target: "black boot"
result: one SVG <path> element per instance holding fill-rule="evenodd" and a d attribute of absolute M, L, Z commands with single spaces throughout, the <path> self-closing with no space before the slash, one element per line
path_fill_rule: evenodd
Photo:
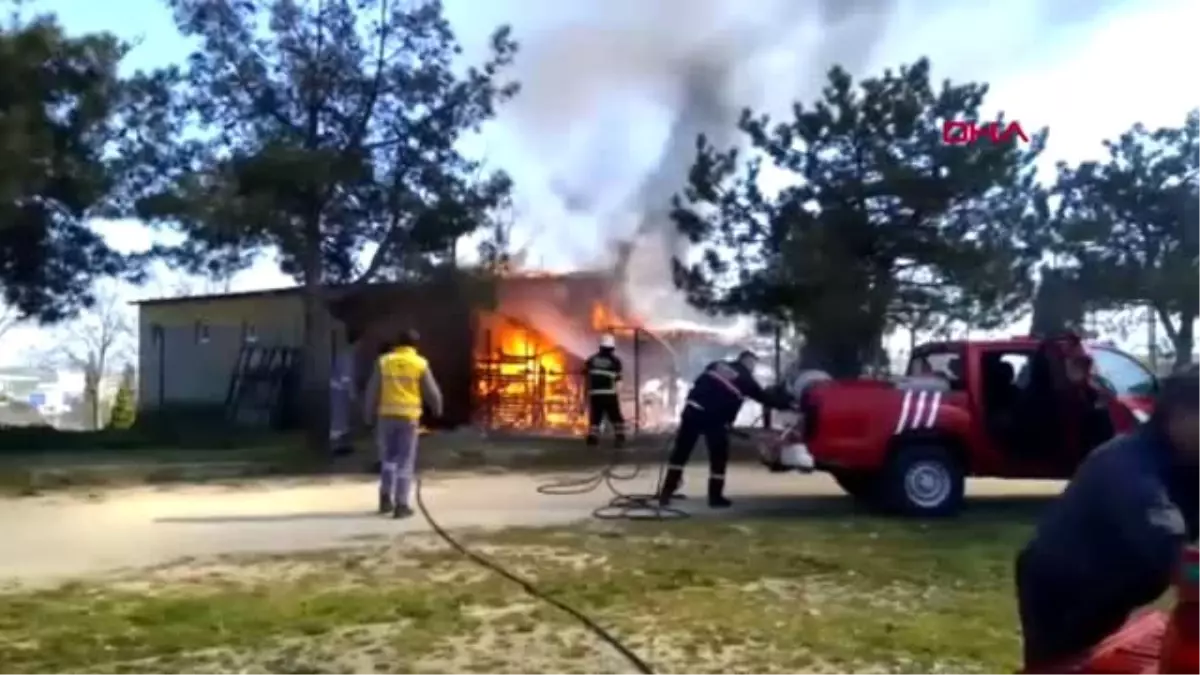
<path fill-rule="evenodd" d="M 660 506 L 664 507 L 668 506 L 680 486 L 682 479 L 682 470 L 675 468 L 670 468 L 666 473 L 660 486 L 657 496 L 658 502 Z"/>
<path fill-rule="evenodd" d="M 411 517 L 414 515 L 413 509 L 407 505 L 399 504 L 392 509 L 392 519 L 403 519 Z"/>
<path fill-rule="evenodd" d="M 711 508 L 728 508 L 732 506 L 732 502 L 724 497 L 723 493 L 724 487 L 724 479 L 710 479 L 708 490 L 708 503 Z"/>
<path fill-rule="evenodd" d="M 393 507 L 389 496 L 381 493 L 379 497 L 378 508 L 378 512 L 381 514 L 386 514 L 392 511 Z"/>

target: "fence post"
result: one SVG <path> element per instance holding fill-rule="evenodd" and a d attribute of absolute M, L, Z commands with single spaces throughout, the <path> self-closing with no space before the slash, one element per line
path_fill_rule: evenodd
<path fill-rule="evenodd" d="M 634 388 L 635 392 L 634 399 L 635 406 L 634 417 L 634 435 L 640 434 L 640 420 L 641 416 L 640 393 L 640 340 L 642 329 L 635 327 L 633 336 L 634 338 Z"/>

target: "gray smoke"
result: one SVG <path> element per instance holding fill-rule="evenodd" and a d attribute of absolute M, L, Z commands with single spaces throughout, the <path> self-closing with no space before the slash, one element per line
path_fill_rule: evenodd
<path fill-rule="evenodd" d="M 669 110 L 669 132 L 657 161 L 614 204 L 610 177 L 628 172 L 612 165 L 629 161 L 623 153 L 610 151 L 628 146 L 628 132 L 613 124 L 602 125 L 580 160 L 568 161 L 568 171 L 554 179 L 551 186 L 569 210 L 590 212 L 612 233 L 610 250 L 598 253 L 623 278 L 632 308 L 661 325 L 701 319 L 682 299 L 671 280 L 672 258 L 687 259 L 687 247 L 668 215 L 671 198 L 685 185 L 701 133 L 718 148 L 732 147 L 741 137 L 734 125 L 742 107 L 767 108 L 816 93 L 828 68 L 837 63 L 854 73 L 864 66 L 882 36 L 894 8 L 894 0 L 821 0 L 817 3 L 759 0 L 751 16 L 736 12 L 747 4 L 720 0 L 693 0 L 689 2 L 636 2 L 632 0 L 607 0 L 594 18 L 528 38 L 519 76 L 525 87 L 513 110 L 527 138 L 544 140 L 543 152 L 553 157 L 562 134 L 569 135 L 615 99 L 640 97 Z M 769 81 L 769 58 L 791 75 L 781 86 Z"/>
<path fill-rule="evenodd" d="M 613 265 L 622 274 L 636 303 L 658 318 L 690 318 L 670 283 L 671 257 L 686 257 L 686 251 L 666 213 L 670 198 L 684 185 L 699 133 L 721 148 L 741 140 L 733 125 L 742 106 L 775 113 L 796 100 L 814 100 L 830 66 L 837 63 L 856 75 L 872 65 L 873 52 L 886 38 L 893 52 L 896 38 L 909 48 L 887 55 L 898 64 L 928 53 L 950 77 L 984 79 L 997 70 L 1011 70 L 1037 50 L 1031 40 L 1048 41 L 1046 30 L 1078 25 L 1121 7 L 1127 0 L 1051 4 L 1045 0 L 1020 0 L 1001 11 L 945 2 L 913 2 L 898 12 L 898 0 L 761 0 L 753 5 L 726 0 L 587 0 L 572 5 L 576 20 L 524 35 L 517 76 L 525 88 L 507 113 L 523 139 L 551 170 L 547 180 L 568 214 L 588 214 L 609 242 L 588 262 Z M 656 126 L 646 107 L 664 117 L 665 141 L 645 141 L 642 125 Z M 661 151 L 649 166 L 638 166 L 633 156 L 648 143 L 662 142 Z M 998 23 L 995 35 L 962 29 L 990 12 Z M 591 236 L 571 231 L 569 244 L 585 247 Z M 582 219 L 570 217 L 570 227 L 578 227 Z"/>

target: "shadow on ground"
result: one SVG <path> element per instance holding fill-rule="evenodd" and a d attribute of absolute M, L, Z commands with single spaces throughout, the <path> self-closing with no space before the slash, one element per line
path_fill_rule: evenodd
<path fill-rule="evenodd" d="M 198 516 L 163 517 L 154 519 L 155 524 L 216 524 L 239 523 L 283 523 L 305 521 L 358 520 L 380 517 L 376 512 L 358 510 L 351 511 L 307 512 L 279 514 L 246 514 Z"/>

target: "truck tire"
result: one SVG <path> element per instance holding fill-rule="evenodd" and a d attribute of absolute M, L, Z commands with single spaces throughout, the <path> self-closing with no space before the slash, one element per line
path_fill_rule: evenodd
<path fill-rule="evenodd" d="M 866 503 L 875 503 L 879 495 L 880 477 L 879 473 L 875 471 L 838 470 L 831 472 L 833 477 L 839 486 L 849 495 Z"/>
<path fill-rule="evenodd" d="M 942 517 L 954 515 L 963 507 L 965 488 L 965 471 L 960 461 L 945 447 L 923 443 L 901 447 L 891 459 L 887 468 L 883 487 L 886 497 L 886 505 L 889 509 L 902 515 L 918 517 Z"/>

